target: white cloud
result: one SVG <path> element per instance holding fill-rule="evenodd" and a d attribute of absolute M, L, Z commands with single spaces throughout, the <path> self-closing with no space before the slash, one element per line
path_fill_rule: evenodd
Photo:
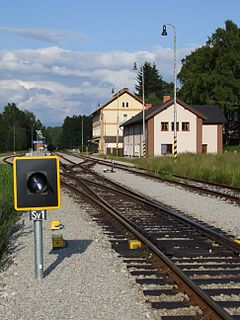
<path fill-rule="evenodd" d="M 136 72 L 132 71 L 133 62 L 137 60 L 143 63 L 146 61 L 151 61 L 155 62 L 160 73 L 166 81 L 172 81 L 173 59 L 173 50 L 157 46 L 151 51 L 126 52 L 122 51 L 100 52 L 82 52 L 66 50 L 55 46 L 46 48 L 9 51 L 0 51 L 0 109 L 9 102 L 15 102 L 19 108 L 28 110 L 34 113 L 39 120 L 45 125 L 61 125 L 64 119 L 67 115 L 71 116 L 75 114 L 84 114 L 89 115 L 96 108 L 98 103 L 104 103 L 111 98 L 111 88 L 120 89 L 127 86 L 131 91 L 135 91 L 136 77 Z M 179 71 L 181 59 L 193 49 L 191 48 L 177 49 L 177 55 L 178 69 Z"/>

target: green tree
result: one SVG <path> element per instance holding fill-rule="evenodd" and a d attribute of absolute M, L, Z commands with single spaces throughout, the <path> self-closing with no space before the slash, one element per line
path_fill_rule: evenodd
<path fill-rule="evenodd" d="M 11 151 L 26 150 L 32 146 L 32 141 L 35 137 L 35 130 L 38 129 L 44 130 L 44 128 L 39 120 L 36 120 L 34 114 L 28 111 L 23 111 L 19 110 L 15 103 L 8 103 L 4 108 L 3 112 L 0 115 L 0 146 L 1 150 L 6 151 Z"/>
<path fill-rule="evenodd" d="M 182 99 L 188 103 L 195 104 L 219 104 L 227 119 L 225 138 L 227 142 L 232 138 L 237 138 L 240 144 L 240 29 L 232 21 L 228 20 L 225 23 L 225 29 L 219 28 L 212 35 L 208 40 L 205 45 L 193 52 L 182 61 L 182 67 L 178 77 L 181 82 L 181 88 L 178 94 Z"/>
<path fill-rule="evenodd" d="M 5 130 L 5 126 L 4 119 L 2 114 L 0 114 L 0 149 L 1 151 L 5 151 L 6 149 L 6 144 L 7 136 L 8 132 Z"/>
<path fill-rule="evenodd" d="M 3 149 L 6 150 L 19 150 L 19 147 L 23 144 L 25 147 L 25 143 L 24 139 L 25 139 L 23 131 L 21 130 L 21 126 L 24 117 L 23 112 L 18 109 L 15 103 L 8 103 L 4 108 L 4 110 L 2 114 L 2 117 L 4 129 L 6 133 L 5 137 L 5 141 L 2 141 L 4 146 Z"/>
<path fill-rule="evenodd" d="M 61 148 L 79 148 L 82 144 L 82 137 L 83 137 L 83 141 L 84 149 L 88 144 L 88 140 L 91 138 L 92 134 L 92 123 L 91 118 L 84 115 L 81 115 L 77 116 L 75 115 L 72 117 L 67 116 L 64 121 L 62 131 L 61 139 L 60 144 Z M 83 132 L 83 136 L 82 135 Z"/>
<path fill-rule="evenodd" d="M 155 104 L 161 103 L 164 95 L 173 95 L 173 85 L 171 82 L 170 84 L 164 81 L 163 80 L 162 76 L 160 75 L 155 63 L 145 62 L 141 68 L 137 75 L 137 85 L 135 85 L 135 87 L 137 91 L 137 95 L 142 98 L 142 75 L 144 75 L 144 86 L 145 102 Z"/>
<path fill-rule="evenodd" d="M 48 145 L 51 145 L 51 148 L 55 148 L 61 145 L 61 140 L 63 128 L 61 127 L 47 127 L 46 132 L 46 136 L 48 143 Z"/>

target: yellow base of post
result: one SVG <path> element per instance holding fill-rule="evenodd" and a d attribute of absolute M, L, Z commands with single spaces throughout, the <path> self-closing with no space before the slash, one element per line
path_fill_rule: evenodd
<path fill-rule="evenodd" d="M 57 235 L 53 234 L 55 235 L 52 235 L 52 249 L 54 249 L 63 248 L 64 246 L 64 242 L 63 235 L 61 234 Z"/>

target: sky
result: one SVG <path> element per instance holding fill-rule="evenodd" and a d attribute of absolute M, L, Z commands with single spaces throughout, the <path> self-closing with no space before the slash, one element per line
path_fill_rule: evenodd
<path fill-rule="evenodd" d="M 231 20 L 240 27 L 240 0 L 234 0 L 124 0 L 120 1 L 112 0 L 0 0 L 0 113 L 8 103 L 15 103 L 19 109 L 32 112 L 41 122 L 44 126 L 61 126 L 66 116 L 81 115 L 89 115 L 102 105 L 112 98 L 112 89 L 119 90 L 127 87 L 131 92 L 135 92 L 136 78 L 137 72 L 132 69 L 133 63 L 137 61 L 138 69 L 146 61 L 155 63 L 164 81 L 173 81 L 173 72 L 174 60 L 173 52 L 174 26 L 176 30 L 176 48 L 177 72 L 181 67 L 181 60 L 197 48 L 205 44 L 209 37 L 219 28 L 225 28 L 225 20 Z M 167 27 L 168 36 L 163 38 L 161 34 L 164 23 Z"/>

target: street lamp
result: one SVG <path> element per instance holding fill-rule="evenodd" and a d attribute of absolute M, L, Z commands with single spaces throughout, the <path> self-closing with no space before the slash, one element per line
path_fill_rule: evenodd
<path fill-rule="evenodd" d="M 169 23 L 167 23 L 163 25 L 162 36 L 167 36 L 167 30 L 166 26 L 170 26 L 173 28 L 174 32 L 174 150 L 173 155 L 174 153 L 174 159 L 177 159 L 177 125 L 176 127 L 177 122 L 177 118 L 176 93 L 176 80 L 177 76 L 176 69 L 176 27 L 173 25 Z"/>
<path fill-rule="evenodd" d="M 119 149 L 118 151 L 119 143 L 119 90 L 117 93 L 117 128 L 116 143 L 116 157 L 118 157 L 118 153 Z M 114 94 L 116 90 L 114 87 L 112 90 L 112 94 Z"/>
<path fill-rule="evenodd" d="M 143 120 L 142 124 L 143 128 L 143 156 L 145 159 L 146 155 L 146 145 L 145 128 L 145 101 L 144 84 L 144 64 L 140 63 L 141 64 L 142 74 L 142 114 Z M 137 62 L 134 62 L 133 66 L 133 70 L 136 71 L 137 71 Z"/>

